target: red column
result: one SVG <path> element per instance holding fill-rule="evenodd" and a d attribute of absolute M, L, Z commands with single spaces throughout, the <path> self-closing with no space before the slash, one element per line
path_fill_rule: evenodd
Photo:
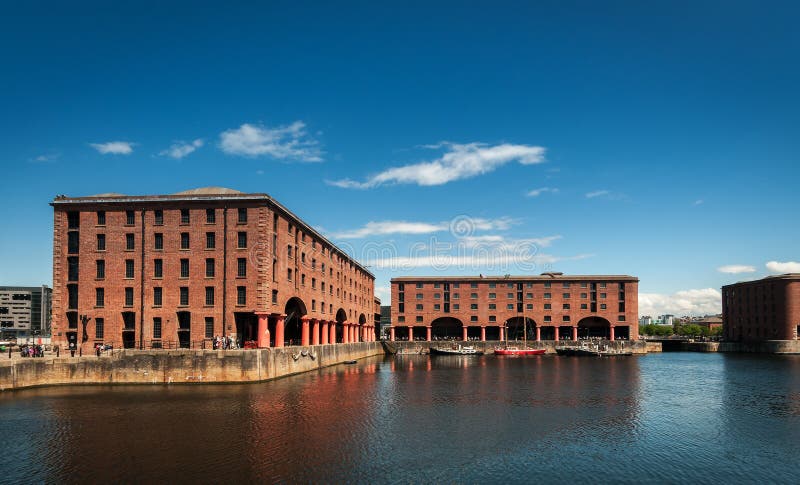
<path fill-rule="evenodd" d="M 343 343 L 349 343 L 350 341 L 350 324 L 346 322 L 343 325 Z"/>
<path fill-rule="evenodd" d="M 308 346 L 310 343 L 309 318 L 305 317 L 301 317 L 301 346 Z"/>
<path fill-rule="evenodd" d="M 390 334 L 390 341 L 395 341 L 395 329 L 393 326 L 389 328 Z"/>
<path fill-rule="evenodd" d="M 285 319 L 286 315 L 280 315 L 276 316 L 275 339 L 275 347 L 284 347 L 284 329 Z"/>
<path fill-rule="evenodd" d="M 573 341 L 577 341 L 578 339 L 578 328 L 577 326 L 573 326 L 572 329 L 572 339 Z"/>
<path fill-rule="evenodd" d="M 468 337 L 468 327 L 464 326 L 462 329 L 463 336 L 462 340 L 465 341 L 467 341 Z"/>
<path fill-rule="evenodd" d="M 431 326 L 427 326 L 426 329 L 426 339 L 427 341 L 431 341 L 432 337 L 432 328 Z"/>
<path fill-rule="evenodd" d="M 321 321 L 321 344 L 324 345 L 328 344 L 328 321 Z"/>
<path fill-rule="evenodd" d="M 319 343 L 319 322 L 317 319 L 313 319 L 311 325 L 311 336 L 312 338 L 311 345 L 318 345 Z"/>
<path fill-rule="evenodd" d="M 536 326 L 536 340 L 537 342 L 541 340 L 541 328 L 538 326 Z"/>
<path fill-rule="evenodd" d="M 262 348 L 269 347 L 270 342 L 270 338 L 268 326 L 268 318 L 269 314 L 265 313 L 257 313 L 258 322 L 257 347 Z"/>
<path fill-rule="evenodd" d="M 615 340 L 614 331 L 614 327 L 612 324 L 610 327 L 610 340 L 613 341 Z"/>
<path fill-rule="evenodd" d="M 499 333 L 500 339 L 501 341 L 505 340 L 504 335 L 505 332 L 503 331 L 505 330 L 503 326 L 500 326 L 499 329 Z"/>
<path fill-rule="evenodd" d="M 558 341 L 559 339 L 559 328 L 558 326 L 554 326 L 555 334 L 555 340 Z"/>
<path fill-rule="evenodd" d="M 481 341 L 486 341 L 486 330 L 485 326 L 481 326 Z"/>
<path fill-rule="evenodd" d="M 336 342 L 336 330 L 337 324 L 335 321 L 331 321 L 330 323 L 329 321 L 329 344 L 335 344 Z"/>

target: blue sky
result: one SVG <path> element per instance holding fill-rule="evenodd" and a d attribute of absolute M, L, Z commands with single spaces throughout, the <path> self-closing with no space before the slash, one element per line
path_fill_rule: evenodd
<path fill-rule="evenodd" d="M 154 195 L 214 184 L 249 192 L 268 192 L 372 267 L 383 299 L 391 276 L 422 274 L 624 273 L 639 276 L 641 313 L 707 311 L 719 309 L 718 288 L 725 283 L 799 270 L 797 196 L 800 127 L 798 3 L 788 2 L 492 2 L 269 3 L 141 2 L 136 4 L 28 2 L 4 6 L 0 21 L 0 115 L 4 235 L 0 239 L 0 280 L 4 284 L 51 284 L 52 211 L 48 204 L 57 193 L 75 196 L 107 192 Z"/>

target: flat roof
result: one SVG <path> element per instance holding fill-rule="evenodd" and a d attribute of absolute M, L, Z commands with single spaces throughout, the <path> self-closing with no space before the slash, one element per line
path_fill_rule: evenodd
<path fill-rule="evenodd" d="M 758 284 L 771 281 L 778 280 L 800 280 L 800 273 L 787 273 L 785 274 L 768 276 L 760 279 L 745 281 L 741 281 L 722 286 L 722 288 L 753 284 Z"/>
<path fill-rule="evenodd" d="M 433 282 L 440 281 L 476 282 L 485 281 L 492 282 L 515 281 L 551 281 L 555 280 L 586 281 L 611 280 L 620 281 L 639 281 L 638 277 L 627 275 L 566 275 L 559 273 L 545 273 L 540 275 L 511 275 L 507 276 L 503 275 L 499 276 L 441 276 L 399 277 L 391 278 L 391 282 L 423 282 L 428 281 Z"/>
<path fill-rule="evenodd" d="M 64 195 L 59 195 L 49 204 L 53 207 L 75 205 L 111 204 L 160 203 L 188 202 L 239 201 L 262 201 L 275 207 L 293 220 L 296 225 L 328 245 L 338 253 L 375 280 L 375 275 L 360 263 L 354 259 L 328 239 L 306 223 L 299 217 L 269 195 L 265 193 L 244 193 L 231 189 L 219 187 L 205 187 L 183 191 L 174 194 L 154 195 L 138 195 L 106 194 L 78 197 L 68 197 Z"/>

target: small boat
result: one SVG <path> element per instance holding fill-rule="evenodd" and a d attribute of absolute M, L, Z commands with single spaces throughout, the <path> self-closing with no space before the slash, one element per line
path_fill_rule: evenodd
<path fill-rule="evenodd" d="M 357 364 L 357 360 L 347 360 L 342 363 L 348 365 Z"/>
<path fill-rule="evenodd" d="M 598 356 L 602 357 L 623 356 L 629 356 L 633 355 L 633 351 L 621 349 L 619 350 L 610 348 L 606 345 L 601 348 L 598 344 L 590 345 L 583 344 L 580 346 L 564 346 L 556 348 L 556 353 L 561 356 Z"/>
<path fill-rule="evenodd" d="M 506 348 L 498 348 L 494 350 L 494 355 L 513 355 L 520 356 L 541 355 L 545 353 L 547 349 L 532 349 L 526 348 L 522 349 L 514 347 L 508 347 Z"/>
<path fill-rule="evenodd" d="M 483 355 L 484 352 L 475 348 L 471 346 L 463 346 L 460 345 L 449 348 L 442 348 L 430 347 L 430 354 L 433 355 Z"/>

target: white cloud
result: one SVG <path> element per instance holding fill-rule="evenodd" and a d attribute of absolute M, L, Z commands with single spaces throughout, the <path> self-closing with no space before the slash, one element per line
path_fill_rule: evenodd
<path fill-rule="evenodd" d="M 704 200 L 702 199 L 698 199 L 692 204 L 696 206 L 699 205 L 700 205 L 704 203 Z"/>
<path fill-rule="evenodd" d="M 177 141 L 172 144 L 169 148 L 160 152 L 159 155 L 164 156 L 168 156 L 175 159 L 180 159 L 192 153 L 204 145 L 204 141 L 201 139 L 196 139 L 191 142 Z"/>
<path fill-rule="evenodd" d="M 445 148 L 446 152 L 440 157 L 432 161 L 390 168 L 368 178 L 363 182 L 347 179 L 326 182 L 337 187 L 365 189 L 387 184 L 416 184 L 422 186 L 434 186 L 472 177 L 493 171 L 499 167 L 515 160 L 524 165 L 543 163 L 545 148 L 539 146 L 504 144 L 492 146 L 482 143 L 457 144 L 444 142 L 427 148 Z"/>
<path fill-rule="evenodd" d="M 390 305 L 390 298 L 391 294 L 389 286 L 379 286 L 375 285 L 375 294 L 381 301 L 381 305 Z"/>
<path fill-rule="evenodd" d="M 639 293 L 638 298 L 639 315 L 651 315 L 672 314 L 680 316 L 685 315 L 698 315 L 717 314 L 721 312 L 721 294 L 719 290 L 712 288 L 679 291 L 671 295 L 655 293 Z"/>
<path fill-rule="evenodd" d="M 322 162 L 322 154 L 317 141 L 310 137 L 305 130 L 306 125 L 301 121 L 296 121 L 290 125 L 271 128 L 252 124 L 242 124 L 239 128 L 226 130 L 220 134 L 220 147 L 226 154 L 254 157 L 266 155 L 277 159 L 288 160 L 297 160 L 309 162 Z"/>
<path fill-rule="evenodd" d="M 508 251 L 513 251 L 527 247 L 547 247 L 551 246 L 553 242 L 562 238 L 562 236 L 558 235 L 536 238 L 521 238 L 519 239 L 509 238 L 499 235 L 483 235 L 479 236 L 466 236 L 459 239 L 467 248 L 485 248 L 498 249 Z"/>
<path fill-rule="evenodd" d="M 122 141 L 110 141 L 112 142 L 100 143 L 90 143 L 90 145 L 102 154 L 112 154 L 127 155 L 133 152 L 134 143 Z"/>
<path fill-rule="evenodd" d="M 529 197 L 537 197 L 542 194 L 547 192 L 552 193 L 558 193 L 560 189 L 556 188 L 543 187 L 543 188 L 536 189 L 529 191 L 526 195 Z"/>
<path fill-rule="evenodd" d="M 534 271 L 537 266 L 553 264 L 562 261 L 578 260 L 588 258 L 593 255 L 587 254 L 565 257 L 546 254 L 515 254 L 504 252 L 483 252 L 477 251 L 472 254 L 433 254 L 402 257 L 402 256 L 378 258 L 366 260 L 365 265 L 379 269 L 405 270 L 423 267 L 431 268 L 435 270 L 448 271 L 469 269 L 476 271 L 481 269 L 503 273 L 511 270 Z"/>
<path fill-rule="evenodd" d="M 46 154 L 40 155 L 32 159 L 30 159 L 30 161 L 35 162 L 49 162 L 57 160 L 60 156 L 60 153 L 53 153 L 51 154 Z"/>
<path fill-rule="evenodd" d="M 766 267 L 770 272 L 775 273 L 800 273 L 800 262 L 786 261 L 788 262 L 769 261 L 771 262 L 766 263 Z"/>
<path fill-rule="evenodd" d="M 587 198 L 593 198 L 610 195 L 610 191 L 608 190 L 599 190 L 591 192 L 585 194 L 586 199 Z"/>
<path fill-rule="evenodd" d="M 456 235 L 463 234 L 471 234 L 476 230 L 506 230 L 516 221 L 507 217 L 495 219 L 471 218 L 460 216 L 450 221 L 432 223 L 409 221 L 370 221 L 360 228 L 334 233 L 332 237 L 340 239 L 358 239 L 373 236 L 396 234 L 409 234 L 413 235 L 428 234 L 450 230 Z"/>
<path fill-rule="evenodd" d="M 723 273 L 733 274 L 746 273 L 751 273 L 756 271 L 756 268 L 754 266 L 746 265 L 725 265 L 717 268 L 717 271 Z"/>

